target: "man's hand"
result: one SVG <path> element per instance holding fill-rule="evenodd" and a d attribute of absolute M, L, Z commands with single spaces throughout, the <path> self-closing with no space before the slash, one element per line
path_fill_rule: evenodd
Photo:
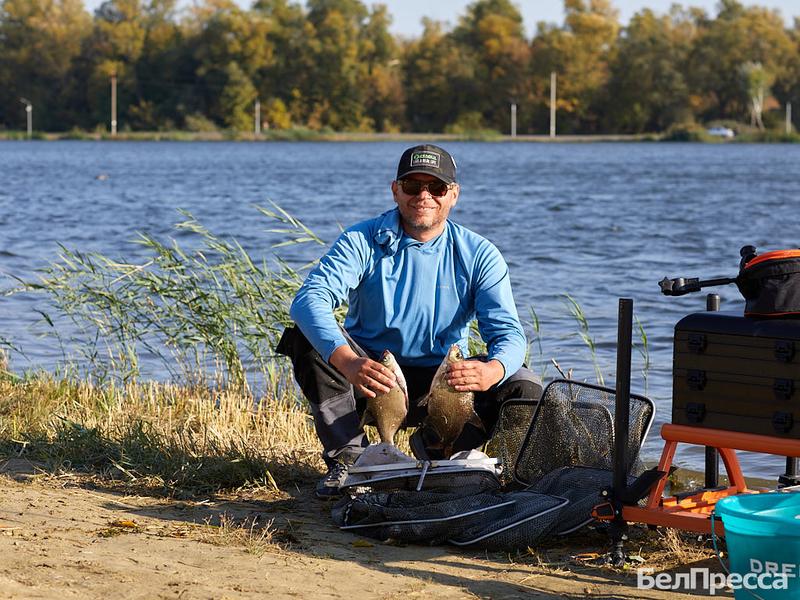
<path fill-rule="evenodd" d="M 396 377 L 394 373 L 380 363 L 365 357 L 358 356 L 349 346 L 340 346 L 331 354 L 329 362 L 346 377 L 348 381 L 352 384 L 357 392 L 369 398 L 373 398 L 380 394 L 389 392 L 396 385 Z"/>
<path fill-rule="evenodd" d="M 505 373 L 502 363 L 494 359 L 487 362 L 475 359 L 469 359 L 450 365 L 446 377 L 447 383 L 452 386 L 458 391 L 486 391 L 501 380 Z"/>

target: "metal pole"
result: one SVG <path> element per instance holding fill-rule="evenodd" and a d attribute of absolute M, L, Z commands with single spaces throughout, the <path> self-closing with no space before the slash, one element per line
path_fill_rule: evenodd
<path fill-rule="evenodd" d="M 791 102 L 787 102 L 786 107 L 786 111 L 785 130 L 787 135 L 792 133 L 792 106 Z"/>
<path fill-rule="evenodd" d="M 555 71 L 551 72 L 550 89 L 550 138 L 556 138 L 556 94 L 557 76 Z"/>
<path fill-rule="evenodd" d="M 257 98 L 255 102 L 254 115 L 254 131 L 256 135 L 261 135 L 261 107 L 260 102 Z"/>
<path fill-rule="evenodd" d="M 19 98 L 20 102 L 24 104 L 26 113 L 27 131 L 27 138 L 30 139 L 32 138 L 32 114 L 33 110 L 31 102 L 25 98 Z"/>
<path fill-rule="evenodd" d="M 627 449 L 629 433 L 632 332 L 633 299 L 619 298 L 616 382 L 614 454 L 614 498 L 621 498 L 623 493 L 627 486 Z"/>
<path fill-rule="evenodd" d="M 117 131 L 117 77 L 115 72 L 111 76 L 111 135 L 116 137 Z"/>
<path fill-rule="evenodd" d="M 719 486 L 719 453 L 715 447 L 705 447 L 705 487 L 709 489 L 715 488 Z M 707 295 L 706 300 L 706 310 L 711 312 L 720 311 L 720 295 L 713 293 Z"/>
<path fill-rule="evenodd" d="M 517 133 L 517 104 L 512 102 L 511 107 L 511 138 L 516 137 Z"/>
<path fill-rule="evenodd" d="M 611 551 L 611 564 L 621 568 L 625 562 L 624 542 L 627 538 L 627 524 L 621 515 L 621 500 L 624 496 L 627 486 L 628 465 L 627 461 L 629 432 L 632 335 L 633 299 L 619 298 L 615 409 L 614 424 L 613 487 L 613 498 L 615 510 L 615 518 L 610 527 L 610 533 L 613 545 Z"/>

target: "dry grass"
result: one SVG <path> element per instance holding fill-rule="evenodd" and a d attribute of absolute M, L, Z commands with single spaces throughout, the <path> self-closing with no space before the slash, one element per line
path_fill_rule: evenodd
<path fill-rule="evenodd" d="M 533 566 L 539 574 L 563 575 L 577 572 L 602 570 L 635 576 L 636 570 L 643 567 L 652 568 L 659 572 L 677 569 L 683 566 L 716 559 L 709 540 L 696 534 L 661 528 L 653 530 L 641 525 L 629 525 L 628 538 L 624 546 L 628 561 L 622 570 L 616 569 L 607 562 L 610 540 L 604 528 L 585 528 L 580 531 L 561 538 L 553 538 L 546 540 L 536 548 L 530 548 L 514 557 L 510 555 L 509 560 Z M 720 547 L 724 549 L 724 540 Z"/>
<path fill-rule="evenodd" d="M 321 449 L 310 414 L 293 395 L 257 399 L 229 392 L 215 394 L 205 390 L 153 383 L 97 386 L 85 381 L 73 382 L 42 375 L 28 380 L 0 379 L 0 454 L 25 457 L 44 463 L 51 473 L 82 472 L 175 497 L 194 497 L 222 491 L 255 488 L 263 492 L 277 492 L 292 484 L 317 477 L 322 468 Z M 409 453 L 407 432 L 401 431 L 397 437 L 399 447 Z M 377 431 L 370 426 L 366 432 L 373 441 L 377 440 Z"/>
<path fill-rule="evenodd" d="M 52 471 L 86 471 L 142 486 L 163 488 L 169 495 L 190 496 L 246 486 L 256 486 L 274 490 L 297 479 L 316 475 L 321 465 L 319 458 L 320 448 L 309 413 L 291 397 L 254 399 L 229 393 L 213 394 L 207 391 L 152 383 L 136 385 L 98 387 L 86 382 L 71 382 L 42 376 L 28 381 L 0 380 L 0 451 L 8 455 L 22 455 L 46 463 Z"/>
<path fill-rule="evenodd" d="M 207 521 L 197 539 L 202 542 L 218 546 L 231 546 L 240 547 L 253 556 L 259 557 L 268 552 L 279 552 L 284 550 L 287 546 L 283 532 L 274 526 L 274 518 L 262 524 L 256 518 L 250 519 L 238 520 L 226 514 L 219 516 L 217 525 Z"/>

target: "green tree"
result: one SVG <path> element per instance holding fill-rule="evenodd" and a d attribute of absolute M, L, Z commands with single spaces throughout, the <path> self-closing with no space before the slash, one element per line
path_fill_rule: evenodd
<path fill-rule="evenodd" d="M 690 121 L 692 117 L 688 87 L 684 75 L 687 60 L 696 31 L 695 23 L 690 15 L 674 7 L 669 15 L 657 16 L 648 8 L 633 16 L 620 39 L 615 59 L 611 66 L 611 74 L 604 120 L 608 130 L 626 132 L 663 131 L 673 124 Z"/>
<path fill-rule="evenodd" d="M 309 0 L 307 20 L 313 27 L 313 35 L 308 41 L 313 61 L 306 94 L 309 109 L 308 122 L 312 128 L 329 127 L 340 130 L 357 129 L 362 127 L 364 99 L 364 91 L 359 84 L 363 67 L 359 57 L 360 33 L 368 14 L 366 7 L 358 0 Z"/>
<path fill-rule="evenodd" d="M 263 70 L 270 64 L 273 56 L 273 48 L 269 36 L 271 28 L 269 19 L 259 13 L 244 11 L 232 0 L 208 0 L 194 9 L 189 29 L 191 37 L 190 42 L 198 84 L 198 90 L 203 103 L 196 110 L 210 117 L 216 122 L 235 129 L 244 129 L 240 111 L 245 98 L 249 98 L 250 123 L 252 123 L 252 103 L 257 95 L 255 84 Z"/>
<path fill-rule="evenodd" d="M 253 117 L 252 108 L 257 95 L 256 90 L 249 78 L 236 62 L 231 62 L 225 68 L 226 83 L 220 96 L 217 110 L 227 128 L 239 131 L 253 130 Z"/>
<path fill-rule="evenodd" d="M 366 22 L 361 31 L 359 54 L 363 67 L 360 72 L 358 84 L 363 93 L 364 113 L 367 125 L 379 131 L 396 130 L 403 124 L 405 109 L 405 96 L 402 82 L 398 44 L 388 29 L 391 23 L 391 18 L 385 5 L 379 4 L 373 6 Z"/>
<path fill-rule="evenodd" d="M 91 31 L 91 19 L 80 0 L 4 0 L 0 6 L 0 124 L 13 129 L 25 129 L 25 111 L 18 98 L 24 97 L 34 104 L 34 127 L 39 130 L 61 130 L 69 127 L 74 117 L 66 100 L 71 87 L 71 74 L 84 41 Z"/>
<path fill-rule="evenodd" d="M 82 69 L 78 77 L 87 81 L 85 102 L 90 108 L 91 120 L 93 124 L 110 123 L 110 81 L 114 75 L 117 81 L 118 121 L 121 127 L 127 127 L 127 108 L 137 103 L 136 92 L 138 85 L 136 78 L 136 64 L 140 57 L 144 48 L 145 34 L 145 19 L 144 8 L 140 0 L 107 0 L 101 4 L 95 12 L 92 34 L 84 45 L 82 56 Z"/>
<path fill-rule="evenodd" d="M 483 90 L 473 97 L 474 104 L 468 108 L 482 113 L 484 122 L 499 130 L 507 130 L 509 102 L 516 102 L 524 105 L 530 96 L 529 73 L 530 48 L 525 38 L 522 17 L 518 9 L 508 0 L 479 0 L 470 5 L 454 31 L 452 37 L 464 56 L 470 56 L 475 70 L 475 76 Z"/>
<path fill-rule="evenodd" d="M 134 129 L 154 130 L 159 129 L 171 129 L 184 119 L 179 108 L 192 97 L 193 82 L 180 73 L 183 57 L 183 51 L 186 46 L 182 29 L 177 21 L 176 0 L 151 0 L 144 6 L 143 21 L 145 35 L 142 52 L 135 66 L 136 78 L 135 103 L 128 108 L 128 119 Z"/>
<path fill-rule="evenodd" d="M 424 30 L 422 35 L 407 46 L 403 65 L 407 119 L 413 131 L 442 131 L 446 125 L 457 122 L 459 115 L 474 111 L 471 106 L 480 89 L 475 77 L 475 66 L 471 56 L 463 54 L 460 47 L 452 41 L 443 31 L 441 23 L 425 18 L 423 22 Z"/>
<path fill-rule="evenodd" d="M 314 28 L 306 19 L 305 11 L 301 5 L 283 0 L 258 0 L 253 7 L 254 12 L 268 19 L 270 26 L 269 36 L 274 48 L 272 61 L 264 67 L 256 82 L 260 98 L 266 99 L 265 106 L 278 107 L 271 113 L 275 115 L 270 121 L 279 120 L 282 125 L 289 121 L 304 122 L 309 112 L 308 102 L 306 97 L 314 67 L 314 60 L 309 43 L 314 34 Z"/>

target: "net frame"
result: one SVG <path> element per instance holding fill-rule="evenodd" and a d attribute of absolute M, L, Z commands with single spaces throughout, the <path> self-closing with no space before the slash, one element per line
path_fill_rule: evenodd
<path fill-rule="evenodd" d="M 614 441 L 615 389 L 588 383 L 564 379 L 556 379 L 549 383 L 542 395 L 511 469 L 514 481 L 523 486 L 531 486 L 553 470 L 565 467 L 586 467 L 612 470 L 613 466 Z M 625 468 L 629 475 L 637 465 L 639 453 L 654 420 L 655 408 L 653 401 L 642 395 L 631 393 Z M 568 445 L 566 438 L 576 439 L 580 442 L 574 445 L 575 452 L 558 454 L 553 451 Z M 586 440 L 575 433 L 578 429 L 590 433 L 593 427 L 601 432 L 601 436 L 589 436 L 589 448 Z"/>

